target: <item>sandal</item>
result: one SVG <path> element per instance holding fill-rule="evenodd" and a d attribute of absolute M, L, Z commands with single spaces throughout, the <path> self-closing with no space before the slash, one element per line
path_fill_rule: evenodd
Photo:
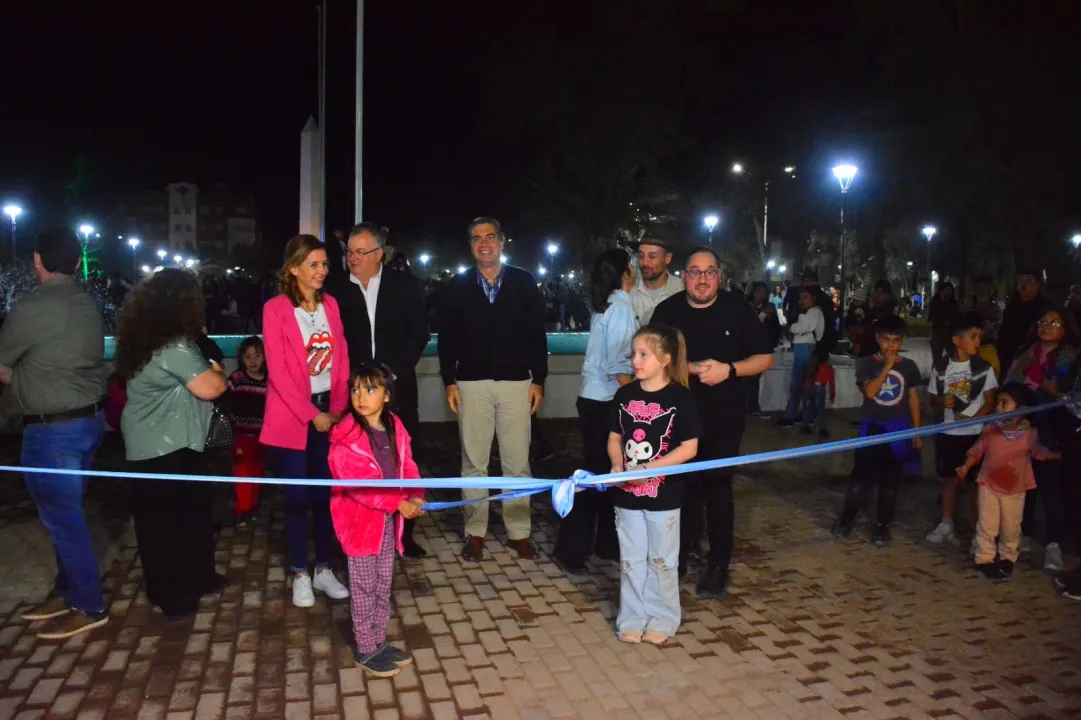
<path fill-rule="evenodd" d="M 643 634 L 639 632 L 624 631 L 617 634 L 617 638 L 621 642 L 632 644 L 637 644 L 641 642 L 643 638 Z"/>
<path fill-rule="evenodd" d="M 648 643 L 656 645 L 661 645 L 668 641 L 669 636 L 657 631 L 651 631 L 646 633 L 642 636 L 642 640 Z"/>

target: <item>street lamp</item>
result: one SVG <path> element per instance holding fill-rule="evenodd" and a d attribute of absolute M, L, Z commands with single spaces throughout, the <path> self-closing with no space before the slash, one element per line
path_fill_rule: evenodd
<path fill-rule="evenodd" d="M 719 221 L 718 215 L 710 214 L 705 216 L 703 220 L 709 234 L 709 245 L 712 246 L 713 234 L 715 228 Z"/>
<path fill-rule="evenodd" d="M 3 213 L 9 217 L 11 222 L 12 261 L 14 264 L 16 253 L 16 219 L 23 211 L 20 206 L 13 204 L 8 204 L 3 207 Z"/>
<path fill-rule="evenodd" d="M 762 240 L 762 254 L 769 253 L 768 230 L 768 203 L 769 181 L 768 179 L 763 182 L 764 189 L 763 196 Z M 739 163 L 734 163 L 731 168 L 732 174 L 741 175 L 745 174 L 745 169 L 743 165 Z M 783 168 L 785 173 L 794 180 L 796 167 L 793 165 L 788 165 Z M 750 173 L 746 173 L 749 178 L 754 176 Z"/>
<path fill-rule="evenodd" d="M 559 251 L 559 247 L 557 243 L 551 242 L 547 244 L 546 249 L 550 257 L 550 265 L 552 270 L 554 274 L 556 270 L 555 256 Z"/>
<path fill-rule="evenodd" d="M 462 274 L 466 272 L 466 267 L 463 265 L 459 265 L 457 268 L 457 272 L 458 274 Z"/>
<path fill-rule="evenodd" d="M 738 175 L 744 173 L 744 166 L 740 163 L 733 163 L 731 167 L 731 172 Z"/>
<path fill-rule="evenodd" d="M 544 277 L 547 273 L 547 269 L 543 266 L 539 266 L 538 269 L 538 274 L 542 277 Z"/>
<path fill-rule="evenodd" d="M 146 265 L 142 265 L 140 269 L 145 274 L 150 274 L 151 270 L 150 266 Z"/>
<path fill-rule="evenodd" d="M 195 260 L 191 258 L 188 258 L 185 262 L 185 267 L 187 268 L 191 268 L 195 265 Z"/>
<path fill-rule="evenodd" d="M 167 251 L 163 249 L 159 249 L 156 254 L 163 263 L 164 261 L 167 256 Z"/>
<path fill-rule="evenodd" d="M 174 255 L 173 260 L 176 265 L 180 265 L 182 263 L 183 259 L 182 255 L 176 254 L 178 255 Z"/>
<path fill-rule="evenodd" d="M 133 268 L 137 268 L 136 264 L 137 260 L 136 254 L 140 241 L 138 238 L 133 237 L 128 239 L 128 243 L 132 250 Z"/>
<path fill-rule="evenodd" d="M 501 253 L 500 258 L 500 260 L 501 264 L 505 264 L 508 262 L 508 258 L 506 255 Z"/>
<path fill-rule="evenodd" d="M 769 260 L 766 264 L 766 268 L 772 270 L 775 266 L 776 268 L 776 262 L 773 260 Z"/>
<path fill-rule="evenodd" d="M 1081 248 L 1081 233 L 1075 234 L 1070 238 L 1070 242 L 1071 242 L 1075 249 Z"/>
<path fill-rule="evenodd" d="M 427 268 L 426 267 L 431 258 L 431 256 L 427 253 L 422 253 L 418 258 L 423 267 Z"/>
<path fill-rule="evenodd" d="M 81 267 L 84 280 L 88 279 L 88 261 L 87 248 L 89 237 L 94 231 L 94 227 L 87 223 L 84 223 L 79 226 L 79 231 L 83 236 L 83 243 L 81 251 Z"/>
<path fill-rule="evenodd" d="M 840 249 L 840 270 L 841 274 L 839 292 L 840 310 L 842 314 L 846 311 L 845 296 L 846 285 L 844 268 L 845 264 L 845 223 L 844 219 L 845 201 L 849 188 L 858 171 L 856 165 L 844 164 L 833 167 L 832 172 L 838 181 L 842 192 L 840 215 L 841 226 Z"/>
<path fill-rule="evenodd" d="M 934 278 L 931 277 L 931 242 L 933 237 L 937 232 L 937 228 L 932 225 L 927 225 L 922 228 L 921 233 L 925 238 L 927 242 L 927 273 L 930 284 L 930 295 L 934 295 Z"/>

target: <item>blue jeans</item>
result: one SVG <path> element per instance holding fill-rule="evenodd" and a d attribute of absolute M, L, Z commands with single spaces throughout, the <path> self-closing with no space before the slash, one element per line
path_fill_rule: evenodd
<path fill-rule="evenodd" d="M 804 423 L 808 425 L 815 423 L 820 431 L 827 428 L 827 397 L 828 389 L 826 385 L 817 384 L 806 389 L 804 400 L 804 410 L 803 415 Z"/>
<path fill-rule="evenodd" d="M 658 511 L 630 510 L 616 507 L 615 522 L 619 542 L 621 563 L 620 606 L 616 623 L 618 632 L 659 632 L 669 636 L 675 635 L 681 620 L 678 577 L 678 563 L 680 544 L 680 510 Z"/>
<path fill-rule="evenodd" d="M 85 476 L 40 474 L 25 474 L 28 491 L 38 510 L 40 519 L 52 539 L 56 556 L 57 570 L 54 592 L 65 600 L 69 606 L 92 616 L 105 612 L 98 560 L 95 554 L 83 509 L 83 501 L 87 480 Z M 21 458 L 23 466 L 77 470 L 89 470 L 104 433 L 104 414 L 100 412 L 92 416 L 52 424 L 38 423 L 25 425 Z"/>
<path fill-rule="evenodd" d="M 314 532 L 316 568 L 328 566 L 334 552 L 336 537 L 330 513 L 330 487 L 322 487 L 285 484 L 285 532 L 291 572 L 308 572 L 308 515 L 310 510 Z M 318 432 L 309 422 L 306 450 L 275 449 L 278 474 L 283 481 L 293 478 L 331 478 L 328 464 L 329 446 L 329 434 Z"/>
<path fill-rule="evenodd" d="M 784 417 L 795 421 L 799 410 L 800 401 L 803 396 L 807 371 L 813 358 L 814 344 L 810 343 L 793 345 L 793 364 L 791 373 L 788 401 Z"/>

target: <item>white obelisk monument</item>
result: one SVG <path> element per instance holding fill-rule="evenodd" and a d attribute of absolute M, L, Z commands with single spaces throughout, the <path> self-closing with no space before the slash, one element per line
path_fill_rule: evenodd
<path fill-rule="evenodd" d="M 300 178 L 299 233 L 313 235 L 318 238 L 322 237 L 321 219 L 322 215 L 320 188 L 321 183 L 320 132 L 314 119 L 310 116 L 301 133 Z"/>

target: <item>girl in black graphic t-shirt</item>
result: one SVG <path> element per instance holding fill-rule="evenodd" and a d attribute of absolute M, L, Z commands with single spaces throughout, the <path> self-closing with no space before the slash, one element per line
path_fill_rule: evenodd
<path fill-rule="evenodd" d="M 609 489 L 615 509 L 622 567 L 617 631 L 620 641 L 635 643 L 645 641 L 659 645 L 676 633 L 680 620 L 680 611 L 677 568 L 680 543 L 680 511 L 684 495 L 681 477 L 654 476 L 627 482 Z M 613 401 L 608 448 L 613 473 L 673 466 L 691 461 L 697 453 L 697 440 L 701 432 L 697 408 L 689 390 L 686 352 L 682 334 L 666 325 L 646 325 L 635 334 L 632 346 L 632 364 L 636 380 L 618 390 Z"/>

